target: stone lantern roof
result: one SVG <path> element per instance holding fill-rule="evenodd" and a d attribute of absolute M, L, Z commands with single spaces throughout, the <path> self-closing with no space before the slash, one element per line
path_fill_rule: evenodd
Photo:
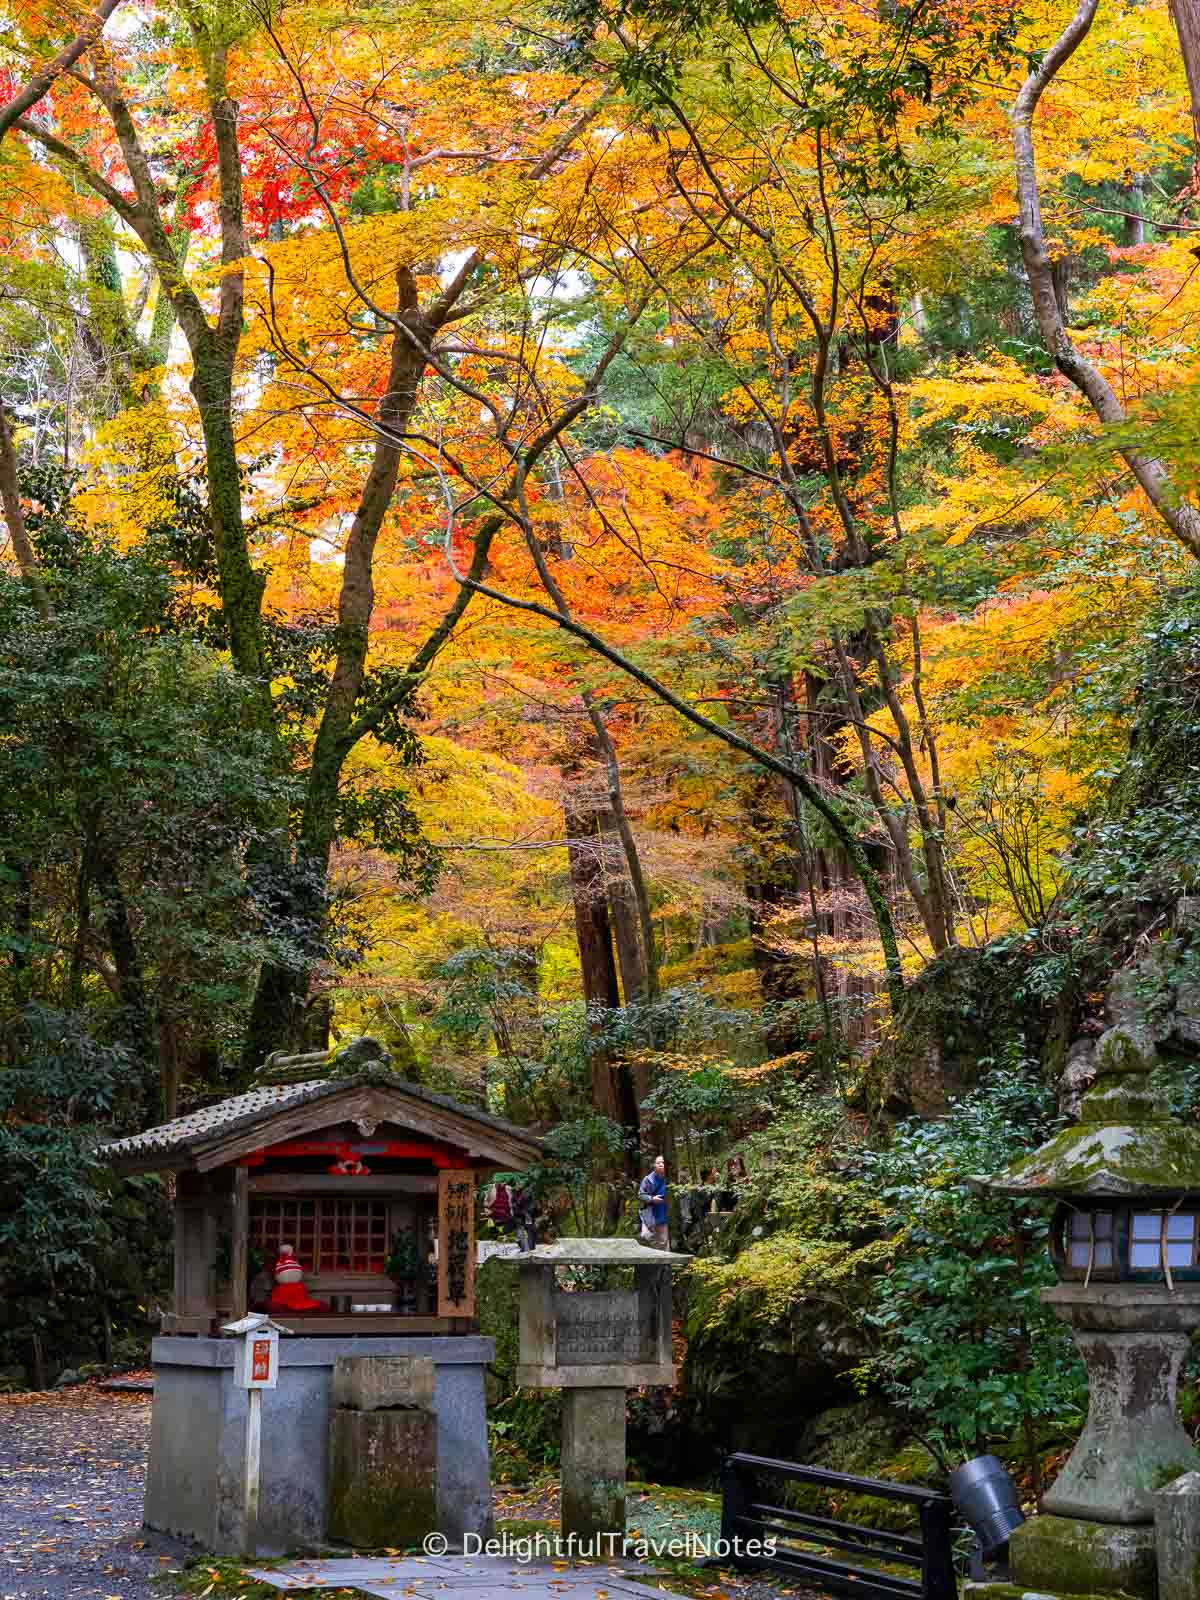
<path fill-rule="evenodd" d="M 581 1237 L 565 1236 L 550 1244 L 538 1246 L 531 1251 L 498 1257 L 504 1264 L 522 1267 L 533 1265 L 551 1266 L 570 1265 L 607 1266 L 653 1266 L 691 1261 L 691 1255 L 646 1246 L 634 1239 L 618 1237 Z"/>
<path fill-rule="evenodd" d="M 1120 1023 L 1103 1034 L 1096 1048 L 1096 1081 L 1082 1101 L 1080 1121 L 999 1173 L 968 1178 L 967 1184 L 978 1191 L 1017 1197 L 1045 1197 L 1076 1201 L 1092 1199 L 1166 1199 L 1190 1192 L 1200 1196 L 1200 1128 L 1183 1124 L 1173 1117 L 1151 1085 L 1149 1077 L 1158 1057 L 1147 1029 L 1135 1023 Z"/>

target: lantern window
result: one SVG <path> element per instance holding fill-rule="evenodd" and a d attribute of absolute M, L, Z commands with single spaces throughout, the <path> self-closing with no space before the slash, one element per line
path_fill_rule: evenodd
<path fill-rule="evenodd" d="M 1130 1267 L 1136 1270 L 1161 1270 L 1164 1264 L 1172 1268 L 1192 1268 L 1198 1264 L 1196 1231 L 1197 1219 L 1195 1214 L 1159 1212 L 1135 1212 L 1131 1218 Z"/>
<path fill-rule="evenodd" d="M 1072 1268 L 1083 1270 L 1110 1270 L 1115 1266 L 1114 1243 L 1114 1217 L 1112 1213 L 1077 1211 L 1071 1215 L 1067 1246 L 1067 1264 Z"/>

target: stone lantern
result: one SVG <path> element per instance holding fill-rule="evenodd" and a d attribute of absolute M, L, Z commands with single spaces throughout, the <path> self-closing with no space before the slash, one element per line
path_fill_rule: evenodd
<path fill-rule="evenodd" d="M 561 1528 L 570 1552 L 594 1559 L 621 1553 L 614 1541 L 626 1529 L 626 1391 L 632 1388 L 673 1384 L 671 1270 L 691 1257 L 625 1239 L 567 1237 L 503 1261 L 519 1268 L 519 1384 L 530 1387 L 563 1390 Z M 555 1279 L 560 1268 L 582 1269 L 591 1286 L 564 1292 Z M 596 1281 L 632 1267 L 632 1288 L 600 1288 Z"/>
<path fill-rule="evenodd" d="M 1200 1326 L 1200 1130 L 1175 1121 L 1154 1093 L 1148 1076 L 1157 1058 L 1149 1032 L 1134 1023 L 1108 1029 L 1096 1046 L 1096 1082 L 1083 1099 L 1080 1121 L 1000 1174 L 971 1180 L 973 1188 L 1020 1198 L 1041 1197 L 1058 1202 L 1051 1229 L 1051 1252 L 1060 1281 L 1041 1297 L 1069 1327 L 1089 1372 L 1090 1405 L 1085 1429 L 1061 1473 L 1043 1499 L 1042 1513 L 1013 1532 L 1010 1543 L 1012 1582 L 1021 1591 L 1070 1596 L 1116 1593 L 1152 1598 L 1156 1591 L 1154 1496 L 1165 1484 L 1200 1467 L 1200 1459 L 1178 1419 L 1175 1392 L 1192 1331 Z M 1006 1585 L 972 1584 L 969 1591 L 980 1600 L 1014 1593 Z"/>

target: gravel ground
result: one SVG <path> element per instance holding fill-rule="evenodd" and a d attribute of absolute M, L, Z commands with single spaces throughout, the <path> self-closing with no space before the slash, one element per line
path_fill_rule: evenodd
<path fill-rule="evenodd" d="M 176 1542 L 142 1530 L 142 1505 L 151 1408 L 149 1396 L 106 1396 L 88 1386 L 47 1394 L 0 1395 L 0 1600 L 162 1600 L 163 1590 L 150 1585 L 153 1575 L 177 1564 L 183 1550 Z"/>

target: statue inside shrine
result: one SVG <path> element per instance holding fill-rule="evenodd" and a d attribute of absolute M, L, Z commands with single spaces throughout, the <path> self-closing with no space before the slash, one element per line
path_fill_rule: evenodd
<path fill-rule="evenodd" d="M 293 1244 L 281 1241 L 279 1256 L 273 1267 L 274 1286 L 268 1302 L 268 1310 L 275 1311 L 305 1312 L 314 1311 L 329 1311 L 328 1306 L 310 1296 L 304 1285 L 304 1271 L 294 1252 Z"/>

